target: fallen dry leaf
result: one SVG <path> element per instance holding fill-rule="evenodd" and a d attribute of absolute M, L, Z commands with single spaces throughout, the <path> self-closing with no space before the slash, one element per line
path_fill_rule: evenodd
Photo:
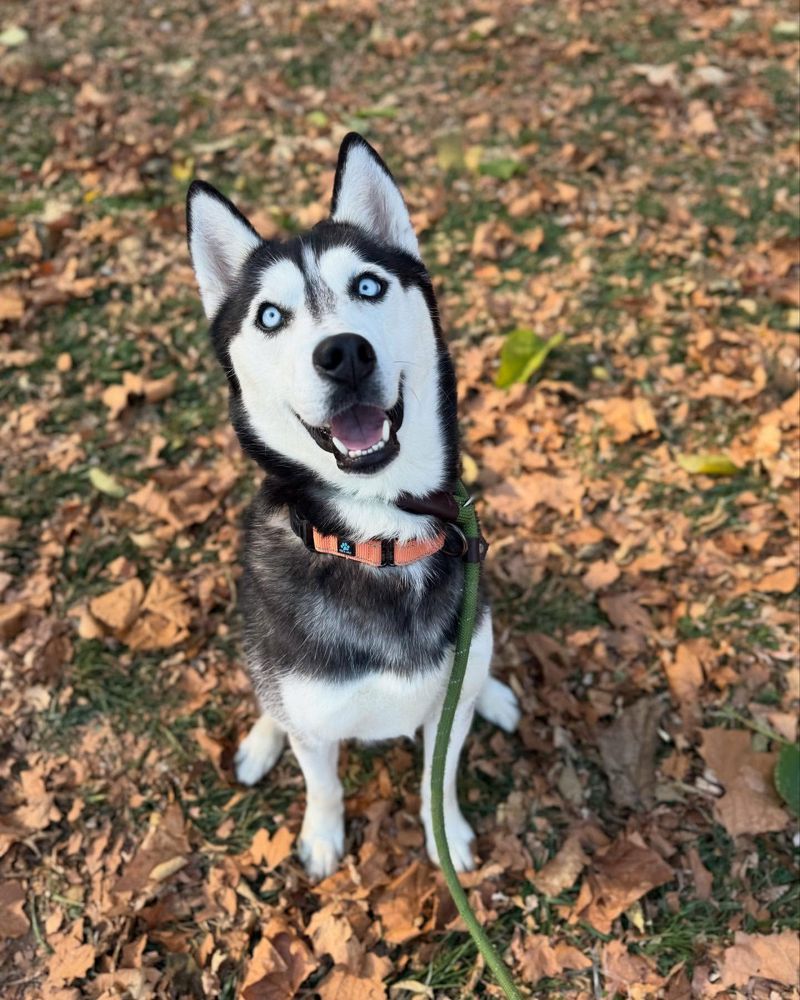
<path fill-rule="evenodd" d="M 724 795 L 713 803 L 715 816 L 731 835 L 763 833 L 783 829 L 788 821 L 788 815 L 782 806 L 774 788 L 773 775 L 777 755 L 773 753 L 757 753 L 753 751 L 750 733 L 746 731 L 715 728 L 703 730 L 703 742 L 700 752 L 725 790 Z"/>
<path fill-rule="evenodd" d="M 48 986 L 58 987 L 83 977 L 95 963 L 95 948 L 88 942 L 84 943 L 84 920 L 79 918 L 66 932 L 60 932 L 52 935 L 48 943 L 53 950 L 48 963 Z"/>
<path fill-rule="evenodd" d="M 621 576 L 621 571 L 618 565 L 611 560 L 606 561 L 600 560 L 591 564 L 588 570 L 581 579 L 588 590 L 601 590 L 613 584 Z"/>
<path fill-rule="evenodd" d="M 117 633 L 121 633 L 128 629 L 138 615 L 145 595 L 144 586 L 138 578 L 134 577 L 100 596 L 92 599 L 89 604 L 89 608 L 93 616 L 102 623 Z"/>
<path fill-rule="evenodd" d="M 640 397 L 630 399 L 615 397 L 598 400 L 592 400 L 587 403 L 588 408 L 599 414 L 605 424 L 612 432 L 613 439 L 618 443 L 625 442 L 638 435 L 657 432 L 658 426 L 650 401 Z"/>
<path fill-rule="evenodd" d="M 572 912 L 572 919 L 584 919 L 604 935 L 610 933 L 613 921 L 631 905 L 652 889 L 669 882 L 674 876 L 672 868 L 654 851 L 646 846 L 639 837 L 622 835 L 607 847 L 599 850 L 586 875 Z"/>
<path fill-rule="evenodd" d="M 598 733 L 597 739 L 612 798 L 618 805 L 632 809 L 649 808 L 653 805 L 656 773 L 655 757 L 659 742 L 658 727 L 664 709 L 658 700 L 649 698 L 642 698 L 627 707 L 609 727 Z"/>
<path fill-rule="evenodd" d="M 254 863 L 269 870 L 275 868 L 290 856 L 296 836 L 285 827 L 281 827 L 271 836 L 265 828 L 259 829 L 254 836 L 249 849 L 250 854 Z"/>
<path fill-rule="evenodd" d="M 592 964 L 591 959 L 572 946 L 564 942 L 558 942 L 553 945 L 545 934 L 517 934 L 512 941 L 511 952 L 514 958 L 516 967 L 523 982 L 528 985 L 535 985 L 542 977 L 558 977 L 566 970 L 579 970 L 590 968 Z"/>
<path fill-rule="evenodd" d="M 583 849 L 578 835 L 572 834 L 567 839 L 554 857 L 549 860 L 533 879 L 533 884 L 538 891 L 549 896 L 556 896 L 573 885 L 589 859 Z"/>
<path fill-rule="evenodd" d="M 9 286 L 0 288 L 0 321 L 7 320 L 20 320 L 24 314 L 24 301 L 17 290 Z"/>
<path fill-rule="evenodd" d="M 109 386 L 103 391 L 101 398 L 110 411 L 109 417 L 116 420 L 134 398 L 141 397 L 150 402 L 158 402 L 168 397 L 174 392 L 177 385 L 177 373 L 174 372 L 164 378 L 156 380 L 148 380 L 137 374 L 125 371 L 122 383 Z"/>
<path fill-rule="evenodd" d="M 658 974 L 655 962 L 643 954 L 632 954 L 621 940 L 613 940 L 603 945 L 601 970 L 607 995 L 614 996 L 618 994 L 642 1000 L 646 997 L 655 996 L 655 991 L 660 989 L 664 983 L 664 978 Z"/>
<path fill-rule="evenodd" d="M 27 934 L 30 928 L 30 923 L 25 912 L 26 894 L 25 890 L 19 882 L 13 881 L 0 882 L 0 938 L 15 938 Z"/>
<path fill-rule="evenodd" d="M 241 989 L 242 1000 L 291 1000 L 300 985 L 317 966 L 317 961 L 306 944 L 296 933 L 284 917 L 275 916 L 264 928 L 263 934 L 247 964 Z"/>
<path fill-rule="evenodd" d="M 720 970 L 720 984 L 723 988 L 736 987 L 746 988 L 753 977 L 770 980 L 788 987 L 800 987 L 800 939 L 795 931 L 788 930 L 778 933 L 765 935 L 736 932 L 733 945 L 726 948 Z"/>
<path fill-rule="evenodd" d="M 787 568 L 765 575 L 755 585 L 755 589 L 762 592 L 775 592 L 785 594 L 792 593 L 797 587 L 800 576 L 797 567 L 787 567 Z"/>
<path fill-rule="evenodd" d="M 345 968 L 336 966 L 318 986 L 316 991 L 319 995 L 320 1000 L 385 1000 L 387 995 L 386 990 L 382 983 L 356 974 Z"/>
<path fill-rule="evenodd" d="M 138 850 L 114 885 L 113 894 L 119 898 L 126 899 L 147 889 L 152 882 L 161 881 L 179 870 L 190 851 L 182 810 L 176 803 L 171 803 L 161 816 L 154 815 L 149 828 Z"/>
<path fill-rule="evenodd" d="M 425 915 L 426 906 L 436 895 L 436 884 L 431 878 L 426 866 L 415 861 L 384 888 L 374 905 L 374 910 L 381 920 L 384 939 L 393 944 L 401 944 L 423 933 L 428 922 Z"/>
<path fill-rule="evenodd" d="M 704 682 L 704 674 L 701 660 L 698 654 L 696 640 L 691 640 L 679 644 L 675 651 L 674 657 L 670 657 L 665 664 L 665 669 L 671 692 L 681 706 L 695 704 L 699 692 Z"/>
<path fill-rule="evenodd" d="M 695 891 L 696 897 L 703 901 L 707 901 L 711 899 L 713 883 L 713 875 L 704 865 L 700 857 L 696 847 L 692 845 L 687 849 L 686 856 L 689 866 Z"/>

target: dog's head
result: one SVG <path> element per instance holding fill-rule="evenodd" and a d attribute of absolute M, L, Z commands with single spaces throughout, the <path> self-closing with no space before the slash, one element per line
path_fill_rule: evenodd
<path fill-rule="evenodd" d="M 264 241 L 234 205 L 208 184 L 193 182 L 187 203 L 189 246 L 205 312 L 211 322 L 213 343 L 229 380 L 234 425 L 245 450 L 272 472 L 310 472 L 327 484 L 360 496 L 393 499 L 402 491 L 421 495 L 452 484 L 456 462 L 455 386 L 452 365 L 441 337 L 434 295 L 404 200 L 383 161 L 362 137 L 350 133 L 341 144 L 330 217 L 304 234 L 285 241 Z"/>

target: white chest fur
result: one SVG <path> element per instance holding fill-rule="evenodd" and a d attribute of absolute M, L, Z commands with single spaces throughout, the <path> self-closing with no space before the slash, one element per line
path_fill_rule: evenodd
<path fill-rule="evenodd" d="M 416 671 L 408 679 L 389 672 L 373 672 L 359 678 L 341 683 L 292 675 L 280 681 L 284 717 L 281 721 L 290 732 L 294 731 L 306 740 L 335 741 L 352 738 L 370 741 L 412 735 L 441 705 L 452 665 L 452 651 L 438 665 L 426 671 Z M 476 698 L 488 674 L 492 643 L 490 618 L 488 614 L 474 636 L 462 696 L 464 702 Z"/>

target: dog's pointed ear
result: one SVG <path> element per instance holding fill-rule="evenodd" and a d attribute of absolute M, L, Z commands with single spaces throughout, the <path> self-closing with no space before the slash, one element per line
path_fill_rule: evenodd
<path fill-rule="evenodd" d="M 232 287 L 241 269 L 252 250 L 262 242 L 261 237 L 234 205 L 212 186 L 201 181 L 193 181 L 187 195 L 187 231 L 190 254 L 205 313 L 209 320 L 213 319 Z"/>
<path fill-rule="evenodd" d="M 420 253 L 417 239 L 403 198 L 390 172 L 376 151 L 358 133 L 348 133 L 340 147 L 331 208 L 331 217 L 334 222 L 346 222 L 355 224 L 377 239 L 387 242 L 417 257 Z"/>

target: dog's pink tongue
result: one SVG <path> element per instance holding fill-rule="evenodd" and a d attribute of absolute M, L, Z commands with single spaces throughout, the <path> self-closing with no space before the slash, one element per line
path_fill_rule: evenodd
<path fill-rule="evenodd" d="M 351 451 L 362 450 L 369 448 L 378 443 L 382 438 L 383 423 L 386 415 L 384 411 L 376 407 L 362 404 L 358 404 L 335 416 L 331 421 L 331 434 L 337 438 Z"/>

